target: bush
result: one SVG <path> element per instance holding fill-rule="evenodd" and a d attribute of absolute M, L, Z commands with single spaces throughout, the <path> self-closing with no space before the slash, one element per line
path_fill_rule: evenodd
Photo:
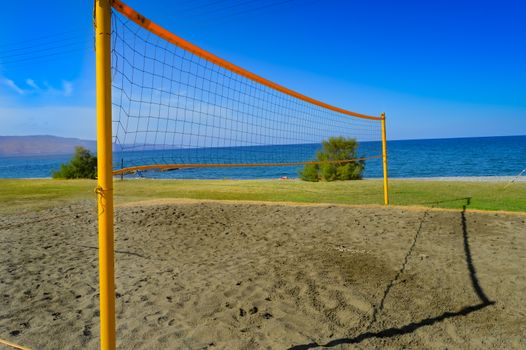
<path fill-rule="evenodd" d="M 317 152 L 317 160 L 320 164 L 306 164 L 300 174 L 301 179 L 307 181 L 317 181 L 352 180 L 361 179 L 365 164 L 365 160 L 351 160 L 358 158 L 357 154 L 358 142 L 354 139 L 349 139 L 342 137 L 332 137 L 327 140 L 322 142 L 322 149 Z"/>
<path fill-rule="evenodd" d="M 96 179 L 97 175 L 97 157 L 93 155 L 90 151 L 78 145 L 75 149 L 75 153 L 73 157 L 68 164 L 62 164 L 58 171 L 53 172 L 52 177 L 56 179 L 80 179 L 78 178 Z"/>
<path fill-rule="evenodd" d="M 307 181 L 318 182 L 319 180 L 318 174 L 319 168 L 318 164 L 305 164 L 304 169 L 300 172 L 300 176 L 302 180 Z"/>
<path fill-rule="evenodd" d="M 333 163 L 321 163 L 320 166 L 320 170 L 318 176 L 319 176 L 321 180 L 328 181 L 333 181 L 337 179 L 337 166 Z"/>

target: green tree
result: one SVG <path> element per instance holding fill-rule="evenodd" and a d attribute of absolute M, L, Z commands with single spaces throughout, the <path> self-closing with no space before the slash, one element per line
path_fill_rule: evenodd
<path fill-rule="evenodd" d="M 56 179 L 77 179 L 79 178 L 96 179 L 97 175 L 97 157 L 93 155 L 90 151 L 78 145 L 75 149 L 75 153 L 73 157 L 68 164 L 62 164 L 58 171 L 53 172 L 52 177 Z"/>
<path fill-rule="evenodd" d="M 306 164 L 300 174 L 301 179 L 307 181 L 317 181 L 352 180 L 361 179 L 365 164 L 365 160 L 356 160 L 357 154 L 358 143 L 356 139 L 352 139 L 341 137 L 332 137 L 322 142 L 322 149 L 316 153 L 318 164 Z"/>

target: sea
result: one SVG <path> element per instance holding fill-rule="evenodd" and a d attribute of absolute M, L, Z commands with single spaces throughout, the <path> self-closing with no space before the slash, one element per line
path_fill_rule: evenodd
<path fill-rule="evenodd" d="M 474 176 L 515 176 L 526 167 L 526 135 L 520 136 L 464 138 L 405 140 L 387 141 L 389 178 L 395 178 L 457 177 Z M 258 179 L 297 178 L 302 166 L 280 166 L 276 167 L 210 168 L 179 169 L 174 171 L 156 172 L 141 172 L 125 176 L 131 178 L 165 178 L 188 179 Z M 47 156 L 38 156 L 0 157 L 0 178 L 50 178 L 53 171 L 58 170 L 61 164 L 69 161 L 71 155 Z M 287 155 L 309 152 L 314 154 L 319 145 L 289 145 L 285 146 L 260 146 L 258 153 L 254 152 L 252 157 L 268 154 L 277 155 L 282 154 L 282 160 L 287 159 Z M 364 178 L 382 178 L 382 159 L 368 159 L 365 166 Z M 158 151 L 145 151 L 147 152 L 127 153 L 125 165 L 137 163 L 146 156 L 149 160 L 165 156 Z M 235 159 L 238 148 L 223 148 L 214 150 L 214 157 L 208 158 Z M 199 161 L 202 154 L 210 154 L 210 150 L 202 149 L 189 154 L 189 150 L 183 150 L 180 157 L 191 154 Z M 118 152 L 114 156 L 116 169 L 120 166 L 122 155 Z M 379 150 L 379 144 L 371 142 L 361 147 Z M 187 159 L 191 164 L 193 159 Z"/>

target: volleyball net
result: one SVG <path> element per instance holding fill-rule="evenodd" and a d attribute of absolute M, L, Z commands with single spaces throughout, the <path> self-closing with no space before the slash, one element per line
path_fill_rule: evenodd
<path fill-rule="evenodd" d="M 365 115 L 345 110 L 308 97 L 256 75 L 201 49 L 155 24 L 120 1 L 113 1 L 111 36 L 112 120 L 114 157 L 112 173 L 117 174 L 148 170 L 169 170 L 191 168 L 225 168 L 276 166 L 296 166 L 316 162 L 316 152 L 323 142 L 335 136 L 356 139 L 359 145 L 355 158 L 348 161 L 382 158 L 382 117 Z"/>
<path fill-rule="evenodd" d="M 277 167 L 294 166 L 321 162 L 315 154 L 322 143 L 334 137 L 357 140 L 359 146 L 354 159 L 337 159 L 338 163 L 383 158 L 384 203 L 388 205 L 387 162 L 385 128 L 385 115 L 371 116 L 350 111 L 313 99 L 261 77 L 210 53 L 165 30 L 118 0 L 94 0 L 97 98 L 97 189 L 99 242 L 100 334 L 101 350 L 112 350 L 116 348 L 115 299 L 115 273 L 113 180 L 115 175 L 144 170 L 156 170 L 216 168 Z M 333 161 L 324 157 L 323 162 Z"/>

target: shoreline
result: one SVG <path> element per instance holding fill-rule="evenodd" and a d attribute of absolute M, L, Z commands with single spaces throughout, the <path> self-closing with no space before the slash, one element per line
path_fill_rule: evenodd
<path fill-rule="evenodd" d="M 421 177 L 399 178 L 388 178 L 391 180 L 428 181 L 450 181 L 473 182 L 526 182 L 526 176 L 448 176 L 444 177 Z"/>
<path fill-rule="evenodd" d="M 436 177 L 390 177 L 389 180 L 404 181 L 441 181 L 448 182 L 446 181 L 473 182 L 526 182 L 526 176 L 445 176 L 443 177 L 440 176 Z M 226 178 L 210 179 L 206 178 L 202 179 L 168 178 L 146 178 L 125 178 L 125 180 L 163 180 L 161 181 L 171 180 L 175 181 L 179 180 L 186 181 L 198 181 L 202 180 L 209 181 L 219 181 L 221 180 L 236 181 L 300 181 L 299 178 L 294 178 L 282 179 L 278 178 L 244 179 Z M 41 178 L 0 178 L 0 180 L 54 180 L 50 177 L 43 177 Z M 381 180 L 384 178 L 378 177 L 374 178 L 364 178 L 363 181 L 377 180 Z M 120 180 L 116 175 L 115 179 Z"/>

